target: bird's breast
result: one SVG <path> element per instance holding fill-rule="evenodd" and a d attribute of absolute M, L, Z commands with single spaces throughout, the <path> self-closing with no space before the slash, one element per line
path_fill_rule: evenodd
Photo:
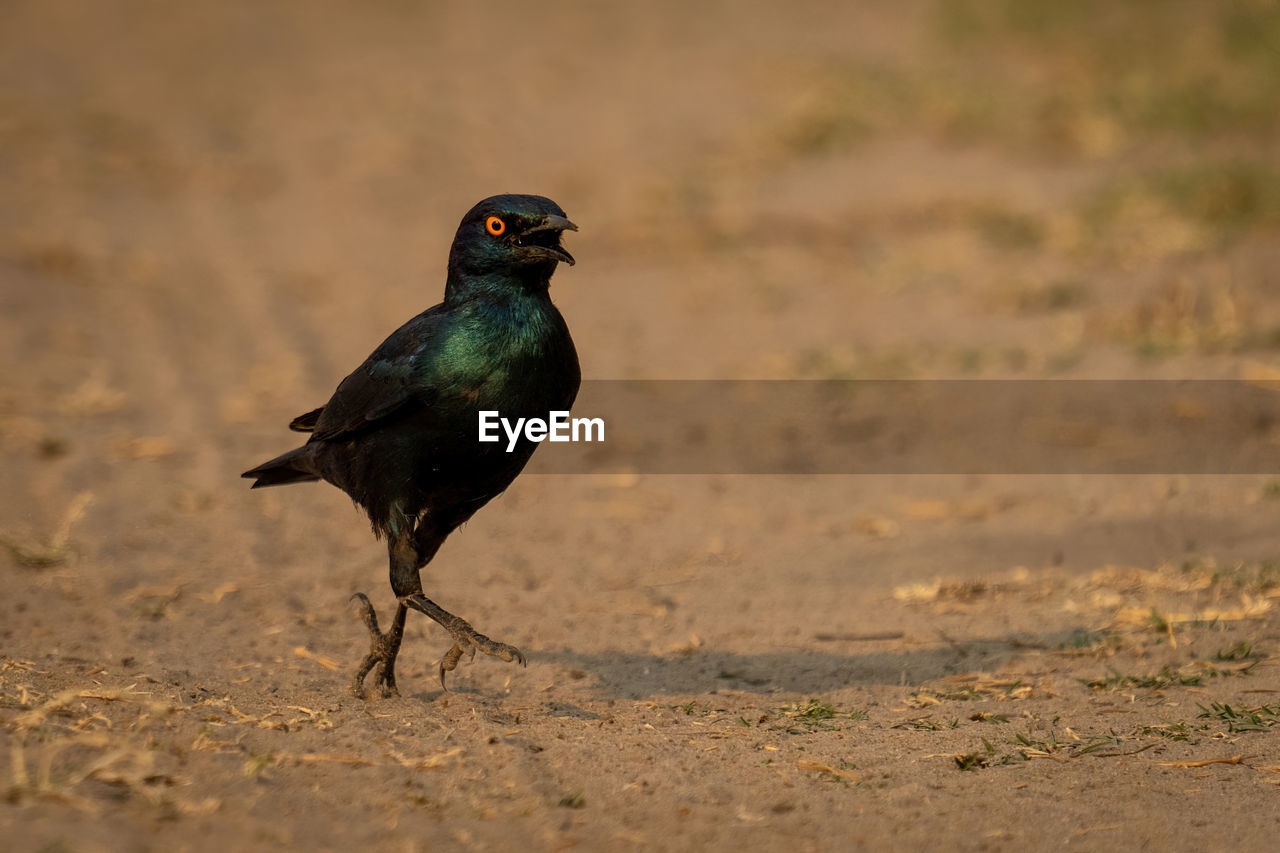
<path fill-rule="evenodd" d="M 545 416 L 548 411 L 565 409 L 572 403 L 579 385 L 580 371 L 575 348 L 564 322 L 550 301 L 542 305 L 489 306 L 484 310 L 478 310 L 456 329 L 445 346 L 450 402 L 465 411 L 497 411 L 517 417 Z"/>

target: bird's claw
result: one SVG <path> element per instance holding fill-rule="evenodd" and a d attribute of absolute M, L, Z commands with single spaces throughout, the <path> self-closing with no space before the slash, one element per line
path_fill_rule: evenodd
<path fill-rule="evenodd" d="M 360 666 L 353 680 L 352 691 L 356 698 L 365 699 L 364 679 L 373 671 L 373 681 L 378 687 L 383 698 L 399 697 L 394 670 L 394 664 L 403 634 L 403 611 L 398 611 L 391 628 L 385 633 L 380 631 L 375 610 L 365 594 L 357 592 L 349 599 L 358 603 L 360 615 L 371 636 L 370 649 Z"/>
<path fill-rule="evenodd" d="M 454 644 L 440 661 L 439 674 L 441 685 L 446 691 L 445 674 L 455 669 L 462 656 L 470 651 L 469 659 L 473 660 L 477 651 L 481 652 L 508 662 L 517 662 L 523 666 L 527 666 L 526 658 L 520 650 L 511 645 L 494 640 L 476 631 L 464 620 L 455 617 L 456 621 L 446 627 L 455 639 Z"/>

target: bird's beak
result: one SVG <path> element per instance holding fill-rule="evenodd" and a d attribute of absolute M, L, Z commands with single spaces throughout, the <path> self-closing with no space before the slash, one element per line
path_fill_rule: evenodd
<path fill-rule="evenodd" d="M 578 226 L 565 217 L 557 215 L 547 215 L 538 223 L 525 231 L 525 234 L 551 230 L 560 231 L 579 231 Z"/>
<path fill-rule="evenodd" d="M 544 216 L 541 221 L 522 232 L 517 244 L 532 252 L 555 260 L 564 262 L 572 266 L 576 263 L 574 259 L 559 243 L 559 235 L 564 231 L 579 231 L 578 226 L 565 217 L 553 214 Z M 548 232 L 554 232 L 554 243 L 549 245 L 536 241 L 526 241 L 529 236 Z"/>

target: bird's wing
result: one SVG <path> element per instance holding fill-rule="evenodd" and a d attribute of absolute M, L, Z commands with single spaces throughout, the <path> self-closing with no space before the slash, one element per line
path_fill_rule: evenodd
<path fill-rule="evenodd" d="M 329 401 L 321 409 L 295 419 L 300 428 L 311 427 L 311 441 L 329 441 L 350 436 L 383 421 L 411 405 L 417 408 L 430 405 L 432 389 L 421 381 L 421 364 L 429 358 L 441 335 L 444 315 L 439 305 L 408 322 L 389 337 L 365 362 L 342 381 Z"/>

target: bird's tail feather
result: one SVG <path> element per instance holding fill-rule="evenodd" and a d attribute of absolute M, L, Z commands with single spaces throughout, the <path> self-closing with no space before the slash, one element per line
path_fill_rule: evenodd
<path fill-rule="evenodd" d="M 323 406 L 299 416 L 293 419 L 289 425 L 289 429 L 299 432 L 313 432 L 324 409 Z"/>
<path fill-rule="evenodd" d="M 255 479 L 253 488 L 319 480 L 322 476 L 313 468 L 310 448 L 305 445 L 275 458 L 243 473 L 242 477 Z"/>

